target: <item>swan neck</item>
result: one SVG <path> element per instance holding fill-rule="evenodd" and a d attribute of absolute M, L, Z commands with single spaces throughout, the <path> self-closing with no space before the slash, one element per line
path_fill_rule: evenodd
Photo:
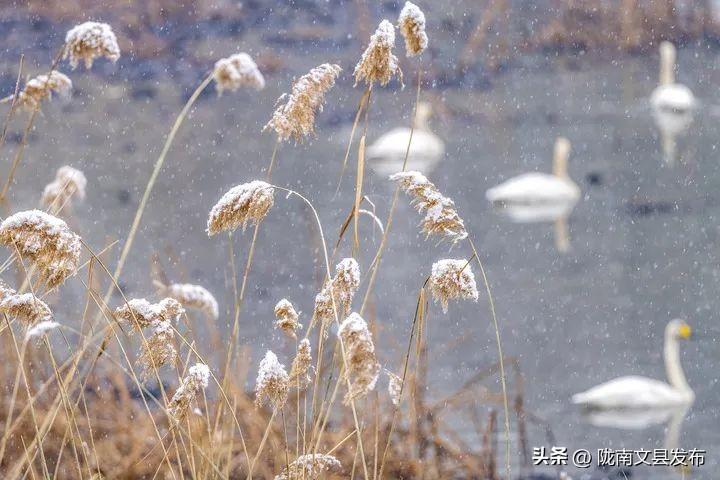
<path fill-rule="evenodd" d="M 667 334 L 665 339 L 664 356 L 666 372 L 670 385 L 675 389 L 682 392 L 692 392 L 688 384 L 680 362 L 680 358 L 679 345 L 677 340 L 672 334 Z"/>
<path fill-rule="evenodd" d="M 562 178 L 568 178 L 568 169 L 567 169 L 570 150 L 570 143 L 566 139 L 562 138 L 556 141 L 554 149 L 553 160 L 553 174 Z"/>
<path fill-rule="evenodd" d="M 419 109 L 415 114 L 413 118 L 412 125 L 413 129 L 418 130 L 427 131 L 429 130 L 428 123 L 428 119 L 429 115 L 422 109 Z"/>
<path fill-rule="evenodd" d="M 675 83 L 675 77 L 674 73 L 676 58 L 676 51 L 674 46 L 668 44 L 661 47 L 660 54 L 660 85 L 670 85 Z"/>

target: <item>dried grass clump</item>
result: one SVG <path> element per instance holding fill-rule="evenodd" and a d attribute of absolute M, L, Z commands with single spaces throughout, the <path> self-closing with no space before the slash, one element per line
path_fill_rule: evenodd
<path fill-rule="evenodd" d="M 188 374 L 183 380 L 180 386 L 176 391 L 168 405 L 167 409 L 169 417 L 178 423 L 185 418 L 193 401 L 195 400 L 200 391 L 208 387 L 210 376 L 210 371 L 207 365 L 201 363 L 197 363 L 188 369 Z"/>
<path fill-rule="evenodd" d="M 0 312 L 12 318 L 15 318 L 29 325 L 46 320 L 52 317 L 52 313 L 47 304 L 31 293 L 26 293 L 22 294 L 12 293 L 4 297 L 0 302 Z"/>
<path fill-rule="evenodd" d="M 214 296 L 205 288 L 199 285 L 189 284 L 182 284 L 176 283 L 163 288 L 160 290 L 162 294 L 172 298 L 181 303 L 183 307 L 193 308 L 201 311 L 213 320 L 217 320 L 219 316 L 219 308 L 218 303 Z"/>
<path fill-rule="evenodd" d="M 278 103 L 286 101 L 278 106 L 272 117 L 263 130 L 272 129 L 277 133 L 279 140 L 286 141 L 292 137 L 297 141 L 302 141 L 303 137 L 314 133 L 315 119 L 316 113 L 322 110 L 325 94 L 335 83 L 337 77 L 342 70 L 338 65 L 325 63 L 315 68 L 295 81 L 290 94 L 284 94 L 278 99 Z"/>
<path fill-rule="evenodd" d="M 427 211 L 421 223 L 422 230 L 427 236 L 436 235 L 449 240 L 454 244 L 468 237 L 463 221 L 458 214 L 454 202 L 449 198 L 441 194 L 434 184 L 427 179 L 422 173 L 413 171 L 394 173 L 389 179 L 395 181 L 405 193 L 411 196 L 418 212 Z"/>
<path fill-rule="evenodd" d="M 277 319 L 275 323 L 275 327 L 281 330 L 288 336 L 294 339 L 297 339 L 296 332 L 302 328 L 302 324 L 298 323 L 299 315 L 291 303 L 286 299 L 281 299 L 274 308 L 274 313 Z"/>
<path fill-rule="evenodd" d="M 62 284 L 68 276 L 75 272 L 80 254 L 81 244 L 80 237 L 71 231 L 64 221 L 54 216 L 38 210 L 30 210 L 14 214 L 4 220 L 0 225 L 0 242 L 18 252 L 21 256 L 34 262 L 40 273 L 41 278 L 49 288 L 54 288 Z"/>
<path fill-rule="evenodd" d="M 225 90 L 235 91 L 242 87 L 249 87 L 258 90 L 262 90 L 265 86 L 265 81 L 263 76 L 253 59 L 245 52 L 232 55 L 232 56 L 216 61 L 212 75 L 217 85 L 218 96 Z"/>
<path fill-rule="evenodd" d="M 154 320 L 151 326 L 152 330 L 152 335 L 143 343 L 141 353 L 138 361 L 142 368 L 142 377 L 147 378 L 150 372 L 165 365 L 171 365 L 177 358 L 177 352 L 174 345 L 174 332 L 172 324 L 169 320 Z"/>
<path fill-rule="evenodd" d="M 268 401 L 275 409 L 281 409 L 287 400 L 289 388 L 289 377 L 283 365 L 279 362 L 277 357 L 272 351 L 268 350 L 264 358 L 260 363 L 256 383 L 256 398 L 255 403 L 257 407 L 261 407 Z"/>
<path fill-rule="evenodd" d="M 40 337 L 55 329 L 61 325 L 59 323 L 51 320 L 44 320 L 39 322 L 32 327 L 28 329 L 25 337 L 26 341 L 35 338 Z"/>
<path fill-rule="evenodd" d="M 335 314 L 333 306 L 333 293 L 335 306 L 338 310 L 338 314 L 342 315 L 350 310 L 353 298 L 359 287 L 360 281 L 360 272 L 358 262 L 352 258 L 345 258 L 336 265 L 335 274 L 333 278 L 326 281 L 320 291 L 315 298 L 314 317 L 325 325 L 330 321 L 335 318 Z M 341 306 L 344 310 L 339 310 Z"/>
<path fill-rule="evenodd" d="M 440 302 L 444 313 L 447 313 L 448 305 L 449 300 L 462 299 L 478 300 L 478 293 L 474 275 L 467 260 L 461 259 L 446 259 L 437 261 L 433 264 L 430 280 L 430 288 L 435 302 Z"/>
<path fill-rule="evenodd" d="M 388 377 L 388 393 L 390 398 L 393 405 L 397 407 L 400 403 L 403 383 L 401 378 L 399 376 L 388 370 L 385 370 Z"/>
<path fill-rule="evenodd" d="M 364 80 L 367 85 L 371 86 L 373 82 L 377 82 L 384 86 L 391 80 L 393 76 L 398 75 L 402 83 L 402 72 L 399 66 L 397 57 L 392 52 L 395 42 L 395 35 L 394 26 L 387 20 L 382 20 L 374 34 L 372 36 L 369 44 L 355 68 L 354 72 L 355 80 L 355 85 Z"/>
<path fill-rule="evenodd" d="M 337 474 L 342 473 L 342 466 L 338 459 L 332 455 L 318 454 L 307 454 L 300 456 L 283 470 L 281 474 L 275 476 L 275 480 L 318 480 L 324 473 Z"/>
<path fill-rule="evenodd" d="M 232 231 L 242 226 L 244 230 L 248 223 L 256 225 L 265 217 L 274 203 L 274 188 L 266 182 L 255 180 L 232 188 L 220 199 L 210 211 L 207 226 L 208 235 L 212 236 L 223 231 Z"/>
<path fill-rule="evenodd" d="M 24 88 L 17 96 L 17 105 L 21 108 L 31 111 L 39 109 L 41 102 L 45 99 L 51 99 L 53 92 L 63 97 L 68 97 L 72 90 L 72 81 L 64 74 L 56 70 L 52 70 L 49 75 L 45 74 L 39 75 L 33 78 L 27 82 Z"/>
<path fill-rule="evenodd" d="M 303 339 L 298 345 L 296 357 L 294 357 L 289 376 L 290 386 L 297 386 L 301 390 L 307 387 L 311 382 L 310 372 L 312 367 L 312 354 L 310 342 L 308 339 Z"/>
<path fill-rule="evenodd" d="M 337 335 L 342 339 L 344 345 L 346 358 L 345 363 L 347 369 L 345 374 L 351 383 L 349 391 L 345 394 L 344 403 L 349 404 L 353 399 L 364 396 L 375 387 L 381 368 L 376 358 L 372 335 L 365 320 L 358 313 L 352 313 L 342 323 Z"/>
<path fill-rule="evenodd" d="M 181 304 L 173 298 L 166 298 L 155 304 L 150 303 L 147 299 L 142 298 L 140 299 L 131 299 L 125 304 L 115 310 L 115 315 L 119 320 L 123 320 L 137 330 L 151 326 L 156 322 L 169 321 L 177 321 L 177 318 L 185 312 Z"/>
<path fill-rule="evenodd" d="M 108 24 L 95 22 L 86 22 L 76 26 L 67 32 L 63 55 L 63 59 L 68 59 L 74 70 L 82 59 L 87 69 L 91 68 L 93 63 L 96 58 L 103 57 L 115 62 L 120 58 L 120 51 L 115 34 L 112 29 Z"/>
<path fill-rule="evenodd" d="M 77 199 L 82 201 L 85 197 L 85 192 L 87 180 L 82 171 L 69 166 L 63 166 L 58 169 L 54 181 L 46 185 L 43 191 L 41 199 L 41 203 L 48 207 L 53 207 L 58 211 L 62 210 L 65 206 L 70 207 L 72 198 L 77 196 Z"/>
<path fill-rule="evenodd" d="M 425 29 L 426 23 L 425 16 L 418 6 L 407 0 L 399 15 L 398 21 L 400 30 L 405 40 L 406 52 L 408 58 L 419 55 L 428 47 L 428 38 Z"/>

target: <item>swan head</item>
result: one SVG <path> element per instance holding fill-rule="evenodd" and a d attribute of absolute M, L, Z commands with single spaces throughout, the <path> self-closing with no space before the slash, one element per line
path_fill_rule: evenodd
<path fill-rule="evenodd" d="M 686 340 L 692 338 L 692 327 L 683 320 L 681 319 L 675 319 L 668 323 L 666 330 L 666 338 L 672 338 L 678 340 Z"/>

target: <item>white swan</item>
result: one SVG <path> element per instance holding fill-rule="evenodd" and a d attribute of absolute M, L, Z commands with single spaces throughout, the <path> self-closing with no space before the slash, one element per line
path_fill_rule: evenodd
<path fill-rule="evenodd" d="M 431 172 L 444 155 L 445 149 L 444 142 L 436 135 L 430 131 L 427 121 L 433 112 L 429 103 L 419 102 L 414 120 L 414 130 L 406 170 L 416 170 L 426 174 Z M 366 151 L 366 156 L 368 164 L 376 173 L 385 177 L 401 170 L 407 150 L 411 129 L 406 127 L 397 127 L 384 134 L 368 147 Z"/>
<path fill-rule="evenodd" d="M 548 174 L 536 172 L 522 174 L 512 178 L 486 191 L 486 198 L 494 204 L 506 207 L 534 205 L 532 206 L 566 206 L 570 204 L 574 205 L 580 197 L 581 192 L 579 187 L 569 177 L 567 173 L 567 165 L 570 149 L 570 142 L 565 138 L 561 137 L 556 140 L 553 161 L 553 174 Z"/>
<path fill-rule="evenodd" d="M 592 409 L 624 409 L 663 408 L 691 404 L 694 399 L 694 394 L 687 382 L 681 366 L 678 339 L 688 339 L 691 335 L 691 327 L 682 320 L 674 320 L 669 322 L 665 330 L 664 359 L 669 384 L 649 378 L 637 376 L 626 376 L 604 383 L 572 397 L 572 402 Z"/>
<path fill-rule="evenodd" d="M 660 44 L 660 83 L 651 94 L 650 101 L 654 119 L 661 133 L 664 152 L 668 161 L 674 161 L 676 144 L 676 137 L 686 131 L 693 122 L 693 116 L 697 102 L 691 90 L 686 86 L 675 82 L 675 65 L 677 54 L 675 46 L 669 42 L 665 41 Z"/>

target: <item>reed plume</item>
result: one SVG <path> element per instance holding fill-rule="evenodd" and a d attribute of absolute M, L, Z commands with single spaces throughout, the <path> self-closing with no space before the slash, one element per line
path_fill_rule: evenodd
<path fill-rule="evenodd" d="M 395 33 L 394 26 L 387 20 L 382 20 L 374 34 L 371 37 L 369 44 L 355 68 L 354 73 L 356 86 L 360 81 L 364 81 L 369 88 L 375 81 L 384 87 L 393 77 L 397 75 L 402 83 L 402 72 L 399 66 L 397 57 L 392 52 L 395 42 Z"/>
<path fill-rule="evenodd" d="M 120 57 L 120 50 L 118 45 L 116 36 L 111 28 L 108 24 L 95 22 L 86 22 L 76 26 L 67 32 L 63 54 L 63 59 L 68 59 L 73 69 L 77 67 L 81 59 L 87 69 L 91 68 L 95 59 L 103 56 L 115 63 Z"/>
<path fill-rule="evenodd" d="M 142 298 L 140 299 L 132 299 L 115 310 L 115 317 L 126 322 L 137 330 L 151 326 L 156 322 L 169 321 L 177 321 L 177 318 L 185 312 L 181 304 L 173 298 L 166 298 L 155 304 L 150 303 L 147 299 Z"/>
<path fill-rule="evenodd" d="M 353 399 L 364 396 L 375 387 L 381 368 L 376 358 L 373 340 L 367 324 L 363 318 L 357 313 L 352 313 L 341 323 L 338 335 L 344 344 L 345 354 L 346 377 L 350 382 L 350 387 L 344 398 L 344 404 L 349 404 Z"/>
<path fill-rule="evenodd" d="M 143 343 L 141 353 L 138 361 L 142 368 L 142 377 L 147 378 L 150 372 L 165 365 L 171 365 L 177 358 L 177 352 L 174 345 L 174 332 L 171 321 L 163 319 L 153 321 L 151 325 L 152 331 L 152 335 Z"/>
<path fill-rule="evenodd" d="M 168 405 L 167 409 L 169 417 L 173 420 L 178 423 L 186 417 L 190 407 L 200 392 L 208 387 L 210 376 L 210 371 L 207 365 L 201 363 L 197 363 L 188 369 L 188 373 L 176 391 Z"/>
<path fill-rule="evenodd" d="M 27 341 L 33 338 L 40 337 L 55 329 L 61 325 L 59 323 L 51 320 L 43 320 L 28 329 L 25 337 L 26 341 Z"/>
<path fill-rule="evenodd" d="M 29 325 L 50 319 L 52 316 L 52 312 L 46 303 L 38 298 L 33 293 L 25 293 L 21 294 L 13 293 L 5 296 L 0 302 L 0 311 L 9 317 L 17 319 Z"/>
<path fill-rule="evenodd" d="M 256 406 L 260 407 L 269 402 L 275 410 L 282 408 L 287 399 L 289 388 L 289 377 L 283 365 L 279 362 L 277 357 L 272 351 L 268 350 L 259 367 L 255 390 L 256 396 Z"/>
<path fill-rule="evenodd" d="M 325 63 L 313 69 L 307 74 L 302 76 L 293 83 L 291 94 L 283 94 L 277 101 L 278 105 L 271 119 L 262 130 L 272 129 L 276 132 L 280 141 L 286 141 L 293 137 L 297 143 L 305 137 L 314 133 L 316 112 L 322 111 L 325 93 L 332 88 L 341 69 L 338 65 Z"/>
<path fill-rule="evenodd" d="M 336 265 L 335 274 L 333 278 L 328 280 L 324 283 L 322 288 L 315 298 L 314 317 L 325 325 L 335 317 L 335 312 L 333 306 L 334 302 L 336 309 L 342 307 L 344 310 L 337 312 L 341 315 L 349 311 L 355 294 L 360 284 L 360 272 L 358 262 L 352 258 L 345 258 Z"/>
<path fill-rule="evenodd" d="M 433 264 L 429 285 L 435 302 L 440 302 L 444 313 L 447 313 L 448 305 L 449 300 L 462 299 L 478 300 L 478 293 L 474 275 L 467 260 L 461 259 L 444 259 L 438 261 Z"/>
<path fill-rule="evenodd" d="M 55 207 L 58 211 L 65 207 L 70 207 L 73 196 L 82 201 L 85 197 L 85 192 L 87 180 L 82 171 L 69 166 L 64 166 L 59 168 L 56 174 L 55 179 L 44 188 L 41 198 L 41 203 L 47 207 Z"/>
<path fill-rule="evenodd" d="M 217 320 L 219 316 L 219 308 L 218 303 L 214 296 L 205 288 L 199 285 L 189 284 L 181 284 L 177 283 L 160 288 L 160 293 L 174 299 L 180 303 L 183 307 L 196 309 L 201 311 L 213 320 Z"/>
<path fill-rule="evenodd" d="M 408 171 L 394 174 L 390 176 L 390 180 L 395 181 L 405 193 L 411 196 L 417 210 L 421 213 L 425 211 L 425 216 L 421 222 L 421 227 L 426 236 L 435 235 L 455 243 L 464 239 L 468 236 L 464 223 L 458 214 L 454 203 L 451 199 L 441 194 L 434 184 L 427 179 L 422 173 L 415 171 Z"/>
<path fill-rule="evenodd" d="M 53 93 L 57 94 L 62 97 L 68 97 L 72 90 L 72 81 L 64 74 L 56 70 L 52 70 L 49 75 L 45 74 L 39 75 L 29 80 L 26 84 L 22 91 L 18 93 L 16 104 L 21 108 L 31 111 L 38 109 L 43 100 L 52 98 Z"/>
<path fill-rule="evenodd" d="M 402 380 L 399 376 L 388 370 L 385 371 L 388 377 L 388 393 L 391 401 L 395 407 L 399 406 L 401 399 L 402 388 L 403 384 Z"/>
<path fill-rule="evenodd" d="M 215 64 L 212 75 L 216 83 L 216 87 L 219 95 L 225 90 L 235 91 L 242 87 L 249 87 L 258 90 L 262 90 L 265 86 L 265 79 L 255 62 L 248 54 L 243 52 L 235 54 L 217 61 Z"/>
<path fill-rule="evenodd" d="M 255 180 L 232 188 L 214 205 L 209 214 L 207 225 L 208 236 L 212 236 L 223 231 L 232 231 L 242 226 L 244 231 L 247 224 L 256 225 L 265 217 L 274 203 L 274 188 L 266 182 Z"/>
<path fill-rule="evenodd" d="M 281 474 L 275 476 L 275 480 L 318 480 L 320 476 L 327 473 L 332 474 L 338 474 L 342 473 L 342 466 L 335 456 L 323 454 L 308 454 L 300 456 L 283 470 Z"/>
<path fill-rule="evenodd" d="M 275 327 L 283 331 L 288 336 L 294 339 L 297 339 L 296 332 L 302 328 L 302 324 L 298 323 L 299 315 L 291 303 L 286 299 L 281 299 L 274 308 L 274 313 L 277 319 L 275 323 Z"/>
<path fill-rule="evenodd" d="M 75 272 L 80 254 L 81 246 L 80 237 L 71 231 L 64 221 L 54 216 L 38 210 L 30 210 L 14 214 L 4 220 L 0 225 L 0 243 L 17 250 L 22 257 L 29 259 L 35 264 L 39 271 L 41 280 L 45 282 L 49 288 L 54 288 L 62 284 L 68 276 Z"/>
<path fill-rule="evenodd" d="M 428 38 L 425 30 L 426 26 L 426 21 L 425 16 L 418 6 L 407 0 L 399 15 L 398 22 L 401 33 L 405 40 L 406 54 L 409 57 L 420 55 L 428 46 Z"/>
<path fill-rule="evenodd" d="M 310 372 L 312 367 L 312 354 L 310 342 L 308 339 L 302 339 L 298 345 L 297 352 L 291 366 L 289 377 L 290 385 L 293 386 L 297 386 L 301 390 L 305 389 L 311 382 Z"/>

